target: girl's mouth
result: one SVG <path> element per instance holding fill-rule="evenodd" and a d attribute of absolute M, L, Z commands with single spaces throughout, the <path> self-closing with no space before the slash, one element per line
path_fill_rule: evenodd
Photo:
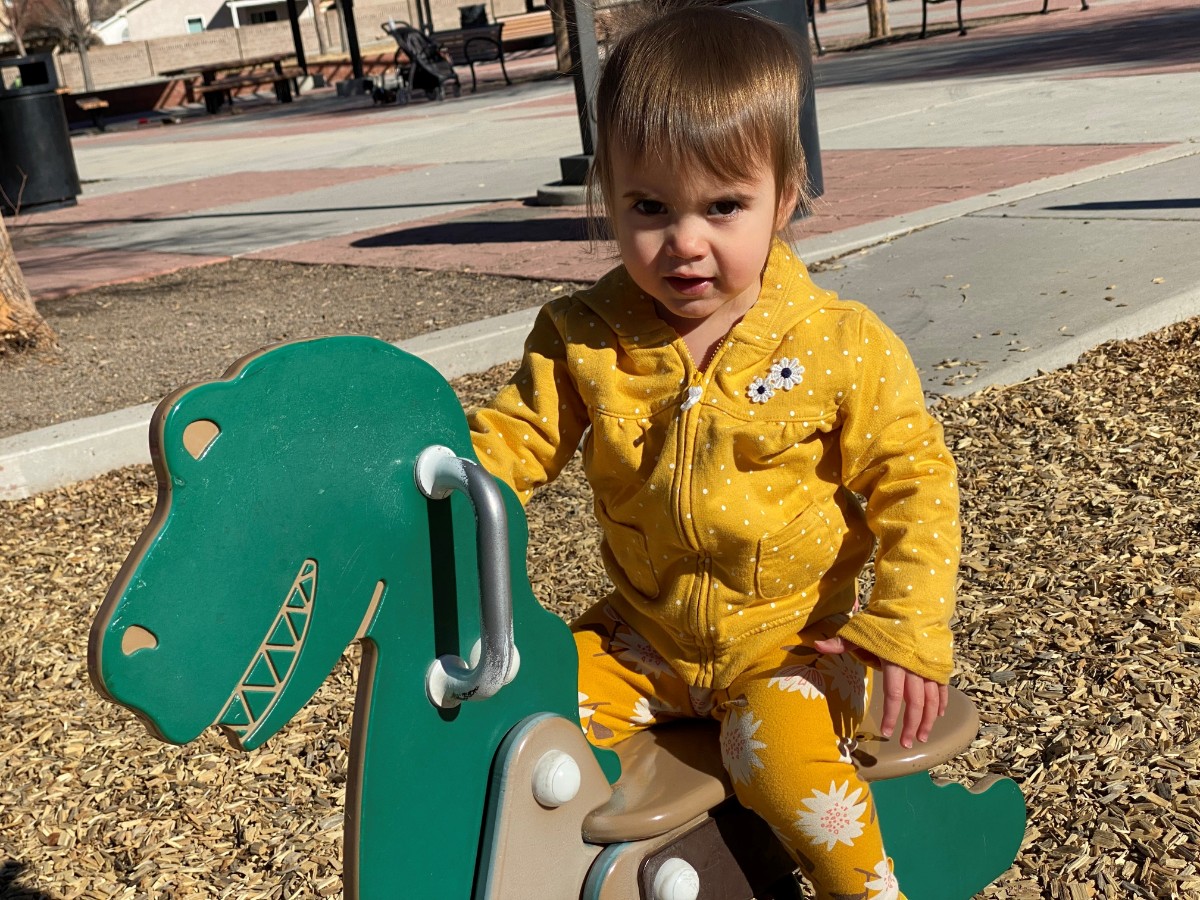
<path fill-rule="evenodd" d="M 665 279 L 672 289 L 678 293 L 687 296 L 702 294 L 712 285 L 712 278 L 666 276 Z"/>

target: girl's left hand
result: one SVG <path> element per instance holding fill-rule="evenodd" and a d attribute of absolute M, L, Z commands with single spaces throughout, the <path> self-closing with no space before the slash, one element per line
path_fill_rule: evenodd
<path fill-rule="evenodd" d="M 822 653 L 834 655 L 849 652 L 865 663 L 881 670 L 884 690 L 884 705 L 880 730 L 884 737 L 892 737 L 903 704 L 904 719 L 899 743 L 906 748 L 912 748 L 914 737 L 922 742 L 927 741 L 936 719 L 945 713 L 948 697 L 948 686 L 922 677 L 897 664 L 882 660 L 875 655 L 840 637 L 836 636 L 814 642 L 815 649 Z"/>

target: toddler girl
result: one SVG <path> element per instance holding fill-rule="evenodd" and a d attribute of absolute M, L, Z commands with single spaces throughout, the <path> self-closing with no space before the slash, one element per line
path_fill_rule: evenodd
<path fill-rule="evenodd" d="M 899 897 L 868 789 L 849 756 L 870 688 L 866 665 L 880 669 L 885 695 L 884 736 L 899 724 L 902 744 L 925 739 L 943 707 L 953 658 L 949 627 L 960 543 L 955 469 L 938 424 L 926 413 L 919 377 L 902 343 L 868 309 L 816 287 L 779 232 L 808 200 L 798 129 L 804 71 L 788 33 L 752 15 L 716 7 L 692 7 L 658 16 L 613 43 L 598 89 L 594 176 L 622 261 L 592 287 L 543 307 L 529 337 L 520 369 L 491 404 L 471 416 L 474 447 L 482 463 L 527 502 L 533 490 L 556 477 L 580 445 L 603 537 L 602 554 L 615 589 L 574 623 L 584 726 L 592 743 L 608 747 L 657 722 L 707 715 L 720 721 L 722 756 L 739 799 L 771 824 L 822 897 Z M 856 611 L 855 578 L 877 544 L 870 601 Z"/>

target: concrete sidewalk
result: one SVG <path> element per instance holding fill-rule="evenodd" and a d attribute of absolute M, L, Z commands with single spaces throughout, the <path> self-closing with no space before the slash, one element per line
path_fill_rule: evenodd
<path fill-rule="evenodd" d="M 818 269 L 817 282 L 872 305 L 909 344 L 930 393 L 960 393 L 1024 378 L 1066 363 L 1103 340 L 1138 334 L 1200 312 L 1200 118 L 1200 62 L 1194 55 L 1200 8 L 1183 0 L 1097 0 L 1086 13 L 1062 0 L 1044 17 L 1032 0 L 981 0 L 964 4 L 970 34 L 947 33 L 821 57 L 815 67 L 825 189 L 814 216 L 797 225 L 798 251 Z M 22 217 L 19 257 L 32 290 L 41 302 L 103 284 L 236 257 L 361 265 L 459 269 L 535 278 L 589 279 L 610 267 L 605 255 L 587 253 L 582 208 L 530 206 L 538 187 L 558 178 L 558 159 L 580 150 L 573 90 L 564 80 L 535 80 L 509 87 L 493 81 L 476 95 L 400 108 L 313 94 L 292 105 L 162 127 L 76 138 L 75 151 L 85 190 L 76 207 Z M 18 497 L 146 458 L 146 406 L 0 441 L 0 497 Z M 529 314 L 422 337 L 416 347 L 449 376 L 486 367 L 518 353 Z M 865 8 L 833 3 L 817 22 L 826 45 L 866 25 Z M 911 9 L 892 3 L 893 24 L 912 31 Z"/>

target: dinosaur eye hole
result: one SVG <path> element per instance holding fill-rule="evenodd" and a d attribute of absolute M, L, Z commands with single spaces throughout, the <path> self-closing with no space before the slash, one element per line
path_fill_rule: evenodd
<path fill-rule="evenodd" d="M 146 628 L 136 625 L 131 625 L 124 631 L 121 641 L 121 650 L 128 657 L 141 650 L 153 650 L 159 645 L 156 636 Z"/>
<path fill-rule="evenodd" d="M 190 423 L 185 427 L 182 437 L 184 447 L 194 459 L 200 460 L 216 438 L 220 433 L 220 428 L 215 422 L 205 419 L 199 419 Z"/>

